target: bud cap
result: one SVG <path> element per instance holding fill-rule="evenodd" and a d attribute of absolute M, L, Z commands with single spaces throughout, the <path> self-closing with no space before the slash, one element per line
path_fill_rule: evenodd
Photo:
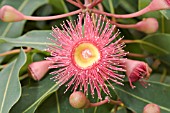
<path fill-rule="evenodd" d="M 149 104 L 148 104 L 144 107 L 143 112 L 144 113 L 161 113 L 160 108 L 157 104 L 151 103 Z"/>
<path fill-rule="evenodd" d="M 7 5 L 3 6 L 0 10 L 0 19 L 5 22 L 15 22 L 19 21 L 24 20 L 24 15 L 20 12 L 11 6 Z"/>

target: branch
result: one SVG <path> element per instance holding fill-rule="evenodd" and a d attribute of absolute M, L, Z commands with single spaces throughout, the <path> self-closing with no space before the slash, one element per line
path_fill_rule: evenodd
<path fill-rule="evenodd" d="M 5 56 L 18 53 L 20 52 L 20 49 L 16 49 L 14 50 L 8 51 L 0 54 L 0 58 L 2 56 Z M 24 52 L 28 52 L 32 50 L 31 49 L 29 46 L 27 49 L 24 49 Z"/>

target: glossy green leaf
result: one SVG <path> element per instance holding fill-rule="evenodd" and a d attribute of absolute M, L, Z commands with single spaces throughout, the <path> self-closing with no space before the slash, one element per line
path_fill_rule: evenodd
<path fill-rule="evenodd" d="M 58 85 L 52 80 L 50 79 L 51 77 L 51 75 L 45 75 L 48 77 L 46 77 L 42 80 L 38 82 L 35 81 L 34 83 L 29 85 L 30 86 L 24 86 L 22 89 L 22 94 L 20 99 L 11 110 L 10 112 L 13 113 L 17 113 L 15 112 L 22 113 L 33 113 L 42 102 L 52 93 L 58 89 Z"/>
<path fill-rule="evenodd" d="M 49 0 L 49 3 L 53 5 L 58 13 L 65 13 L 69 12 L 67 7 L 65 3 L 67 1 L 61 0 Z"/>
<path fill-rule="evenodd" d="M 20 37 L 16 38 L 0 38 L 0 44 L 6 44 L 14 47 L 18 47 L 23 46 L 35 48 L 41 50 L 42 50 L 46 49 L 48 45 L 53 45 L 53 43 L 51 42 L 52 41 L 47 38 L 50 37 L 52 38 L 50 34 L 52 32 L 49 30 L 44 30 L 38 31 L 34 30 L 36 31 L 31 31 Z"/>
<path fill-rule="evenodd" d="M 132 89 L 129 84 L 127 81 L 124 86 L 118 86 L 120 85 L 115 86 L 115 90 L 117 94 L 125 105 L 126 106 L 130 109 L 136 112 L 137 113 L 141 113 L 143 109 L 144 106 L 149 103 L 154 103 L 160 106 L 161 110 L 162 113 L 169 113 L 170 111 L 170 106 L 169 101 L 170 101 L 169 97 L 170 93 L 170 85 L 163 84 L 155 82 L 149 82 L 150 84 L 151 85 L 146 88 L 144 88 L 139 82 L 134 84 L 137 87 L 134 89 Z"/>
<path fill-rule="evenodd" d="M 67 7 L 65 2 L 67 1 L 63 0 L 49 0 L 49 4 L 50 2 L 54 7 L 56 13 L 62 13 L 60 14 L 66 13 L 70 12 L 69 11 Z M 72 20 L 71 16 L 69 16 L 69 19 Z"/>
<path fill-rule="evenodd" d="M 57 100 L 56 97 L 57 97 L 56 93 L 54 93 L 48 97 L 37 109 L 35 112 L 36 113 L 60 113 L 58 110 Z M 60 104 L 59 102 L 58 104 Z"/>
<path fill-rule="evenodd" d="M 149 79 L 151 81 L 162 82 L 168 84 L 170 84 L 170 75 L 168 75 L 165 73 L 160 74 L 158 73 L 154 73 L 153 75 L 152 73 Z"/>
<path fill-rule="evenodd" d="M 24 64 L 26 61 L 26 56 L 22 49 L 21 50 L 21 51 L 17 59 L 18 60 L 16 60 L 10 64 L 4 69 L 0 72 L 0 82 L 1 80 L 0 85 L 0 113 L 8 113 L 10 109 L 19 99 L 21 95 L 21 87 L 20 82 L 18 76 L 19 76 L 19 72 L 21 68 Z"/>
<path fill-rule="evenodd" d="M 146 36 L 143 40 L 144 42 L 141 41 L 141 44 L 145 51 L 149 52 L 149 53 L 162 55 L 165 54 L 170 54 L 170 47 L 169 49 L 170 42 L 170 34 L 165 34 L 161 33 L 163 34 L 159 33 L 161 34 L 155 34 Z"/>

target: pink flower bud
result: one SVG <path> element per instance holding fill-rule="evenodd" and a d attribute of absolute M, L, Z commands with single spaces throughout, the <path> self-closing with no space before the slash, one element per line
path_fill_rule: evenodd
<path fill-rule="evenodd" d="M 24 15 L 20 12 L 11 6 L 7 5 L 3 6 L 0 10 L 0 19 L 5 22 L 15 22 L 19 21 L 24 20 Z"/>
<path fill-rule="evenodd" d="M 83 95 L 85 94 L 79 91 L 75 91 L 77 92 L 74 92 L 70 95 L 69 100 L 70 103 L 72 107 L 82 109 L 83 108 L 87 108 L 89 106 L 90 102 L 86 97 L 87 96 Z"/>
<path fill-rule="evenodd" d="M 158 105 L 151 103 L 149 104 L 148 104 L 144 107 L 143 112 L 144 113 L 161 113 L 160 108 Z"/>
<path fill-rule="evenodd" d="M 152 70 L 148 65 L 147 63 L 141 61 L 126 59 L 124 59 L 124 63 L 126 67 L 125 66 L 126 72 L 127 77 L 128 75 L 128 79 L 130 83 L 130 85 L 132 88 L 136 88 L 135 87 L 132 83 L 132 82 L 136 82 L 136 81 L 140 80 L 141 84 L 145 87 L 145 85 L 146 83 L 142 80 L 145 79 L 147 80 L 150 76 L 150 72 L 151 74 Z"/>
<path fill-rule="evenodd" d="M 50 64 L 51 66 L 52 62 L 53 61 L 49 61 L 45 60 L 44 61 L 34 62 L 29 65 L 28 68 L 29 75 L 35 80 L 37 81 L 42 79 L 47 72 L 48 72 L 49 68 L 48 68 Z"/>
<path fill-rule="evenodd" d="M 158 21 L 154 18 L 148 18 L 144 19 L 141 21 L 137 23 L 135 28 L 138 30 L 148 34 L 153 33 L 157 31 L 159 26 Z"/>

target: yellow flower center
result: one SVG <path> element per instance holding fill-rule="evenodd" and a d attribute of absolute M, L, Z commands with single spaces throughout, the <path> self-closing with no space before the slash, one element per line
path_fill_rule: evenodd
<path fill-rule="evenodd" d="M 75 48 L 74 55 L 74 60 L 77 66 L 78 66 L 84 69 L 88 68 L 92 66 L 100 59 L 100 53 L 98 49 L 95 45 L 92 44 L 87 42 L 84 42 L 80 44 Z"/>

